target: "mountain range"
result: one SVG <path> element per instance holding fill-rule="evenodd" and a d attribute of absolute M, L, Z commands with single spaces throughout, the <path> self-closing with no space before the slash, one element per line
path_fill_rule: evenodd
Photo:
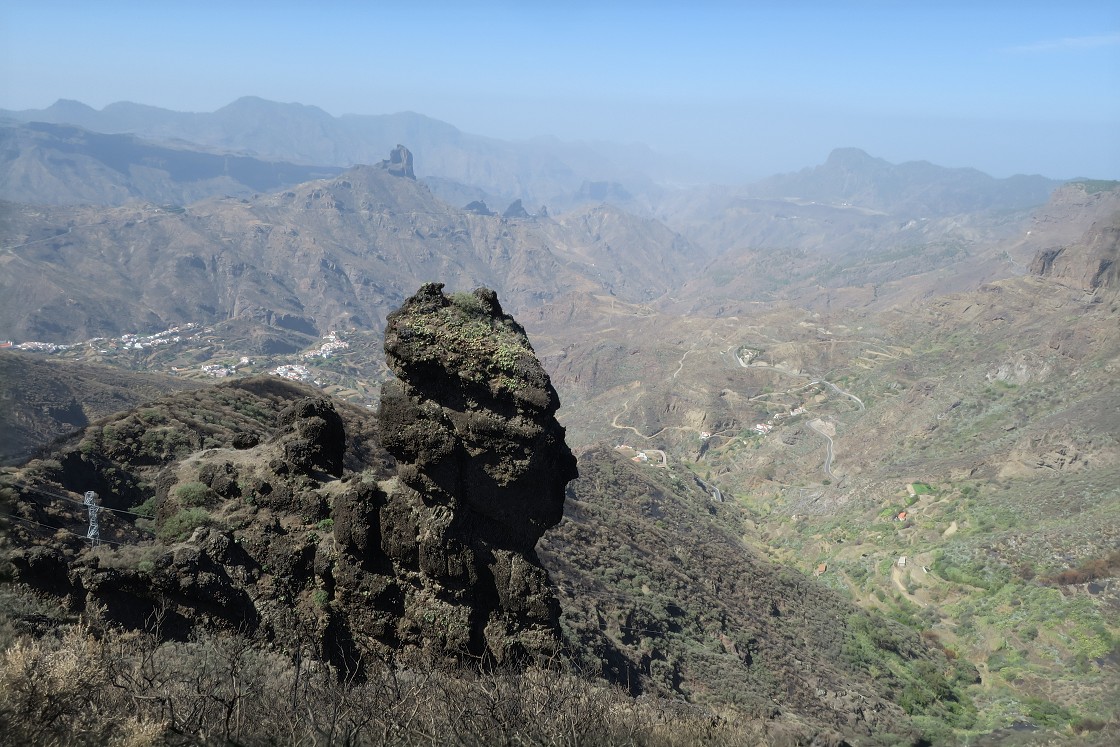
<path fill-rule="evenodd" d="M 386 115 L 349 115 L 334 117 L 314 106 L 280 103 L 246 96 L 212 113 L 183 113 L 125 102 L 112 104 L 99 111 L 75 101 L 60 101 L 44 110 L 0 111 L 0 117 L 20 122 L 39 122 L 74 125 L 98 133 L 128 134 L 158 142 L 185 141 L 224 152 L 267 160 L 342 167 L 375 163 L 396 144 L 404 143 L 421 156 L 420 176 L 439 176 L 509 201 L 519 198 L 532 205 L 577 191 L 584 182 L 619 181 L 642 184 L 656 180 L 689 178 L 687 166 L 681 167 L 647 149 L 607 144 L 569 144 L 550 137 L 514 143 L 465 133 L 447 123 L 411 112 Z"/>
<path fill-rule="evenodd" d="M 819 166 L 741 186 L 670 187 L 655 168 L 632 170 L 580 146 L 508 144 L 475 138 L 421 117 L 335 118 L 313 108 L 244 99 L 212 115 L 186 115 L 122 104 L 97 111 L 65 102 L 42 112 L 6 113 L 6 181 L 0 253 L 0 336 L 37 353 L 3 351 L 5 399 L 17 399 L 7 459 L 40 458 L 8 470 L 9 501 L 29 484 L 71 499 L 91 475 L 128 493 L 123 510 L 153 498 L 157 530 L 180 511 L 203 507 L 226 520 L 252 510 L 233 484 L 283 486 L 272 509 L 287 532 L 315 532 L 313 558 L 360 544 L 330 507 L 380 515 L 391 562 L 373 554 L 334 578 L 383 588 L 386 564 L 408 564 L 401 519 L 462 501 L 447 487 L 520 470 L 521 445 L 486 450 L 470 439 L 530 427 L 520 401 L 548 400 L 522 348 L 529 343 L 560 398 L 556 417 L 579 460 L 580 477 L 567 486 L 563 520 L 532 546 L 555 583 L 558 619 L 540 604 L 461 612 L 462 580 L 494 573 L 482 547 L 446 556 L 407 583 L 398 633 L 411 647 L 441 640 L 431 620 L 462 621 L 475 655 L 499 656 L 548 628 L 561 636 L 582 668 L 632 691 L 682 698 L 760 726 L 772 738 L 880 743 L 1029 743 L 1078 738 L 1107 745 L 1116 733 L 1120 513 L 1118 427 L 1120 183 L 1003 178 L 923 163 L 895 164 L 843 147 Z M 313 561 L 286 592 L 262 582 L 273 563 L 251 524 L 214 522 L 174 541 L 194 549 L 151 548 L 166 587 L 202 552 L 230 578 L 258 566 L 244 590 L 268 625 L 282 595 L 334 643 L 360 616 Z M 119 579 L 143 598 L 145 572 L 71 542 L 58 559 L 36 551 L 43 577 L 68 571 L 101 594 Z M 297 404 L 320 395 L 354 434 L 338 472 L 315 466 L 324 426 L 303 426 L 288 407 L 333 424 L 325 406 Z M 506 308 L 517 318 L 481 334 L 472 315 Z M 77 531 L 54 502 L 33 515 L 52 528 Z M 187 506 L 178 488 L 203 481 L 206 506 Z M 251 562 L 217 550 L 223 539 L 249 543 Z M 443 538 L 457 519 L 434 510 L 430 532 Z M 399 327 L 400 307 L 436 314 Z M 532 635 L 487 626 L 532 619 Z M 211 376 L 274 374 L 214 387 Z M 525 345 L 501 342 L 523 324 Z M 277 380 L 294 372 L 315 390 Z M 387 139 L 362 152 L 377 126 Z"/>

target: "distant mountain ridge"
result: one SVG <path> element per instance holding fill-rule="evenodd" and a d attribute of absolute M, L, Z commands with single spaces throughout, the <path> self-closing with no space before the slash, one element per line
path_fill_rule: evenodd
<path fill-rule="evenodd" d="M 998 179 L 972 168 L 947 168 L 923 161 L 892 164 L 856 148 L 840 148 L 833 150 L 824 164 L 792 173 L 773 176 L 745 188 L 742 193 L 747 196 L 772 199 L 793 198 L 831 203 L 843 203 L 891 214 L 905 212 L 924 214 L 929 217 L 987 209 L 1016 209 L 1044 204 L 1061 181 L 1039 176 L 1016 175 L 1005 179 Z"/>
<path fill-rule="evenodd" d="M 0 117 L 18 121 L 73 125 L 104 133 L 125 133 L 159 141 L 182 140 L 263 159 L 345 167 L 376 162 L 397 143 L 407 143 L 424 168 L 417 176 L 437 176 L 483 189 L 492 194 L 520 199 L 533 206 L 579 190 L 584 181 L 617 181 L 633 189 L 663 178 L 678 179 L 683 167 L 648 149 L 608 144 L 566 143 L 552 137 L 512 142 L 465 133 L 445 122 L 411 112 L 380 115 L 345 115 L 335 118 L 318 107 L 292 103 L 278 103 L 248 95 L 212 113 L 179 112 L 128 102 L 113 103 L 99 111 L 77 101 L 61 100 L 44 110 L 0 111 Z"/>
<path fill-rule="evenodd" d="M 0 198 L 23 203 L 52 205 L 75 204 L 101 204 L 118 205 L 133 200 L 182 205 L 216 194 L 242 196 L 336 175 L 343 169 L 338 167 L 297 165 L 289 162 L 263 160 L 249 156 L 199 150 L 197 145 L 175 147 L 146 141 L 131 135 L 98 133 L 74 126 L 34 122 L 0 127 Z"/>

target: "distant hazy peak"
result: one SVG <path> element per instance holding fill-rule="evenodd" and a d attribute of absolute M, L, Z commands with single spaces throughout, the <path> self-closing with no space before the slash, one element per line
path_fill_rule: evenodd
<path fill-rule="evenodd" d="M 52 111 L 65 112 L 87 113 L 96 111 L 93 108 L 77 100 L 65 99 L 59 99 L 48 108 Z"/>
<path fill-rule="evenodd" d="M 834 149 L 828 157 L 825 164 L 825 168 L 843 168 L 855 170 L 864 169 L 871 166 L 880 168 L 892 166 L 887 161 L 872 156 L 861 149 L 852 147 Z"/>
<path fill-rule="evenodd" d="M 502 217 L 508 219 L 526 219 L 532 217 L 524 207 L 521 199 L 514 200 L 504 212 Z"/>
<path fill-rule="evenodd" d="M 243 96 L 216 111 L 215 114 L 241 112 L 256 114 L 267 112 L 294 112 L 332 119 L 331 115 L 318 107 L 294 102 L 290 103 L 277 102 L 254 96 Z"/>

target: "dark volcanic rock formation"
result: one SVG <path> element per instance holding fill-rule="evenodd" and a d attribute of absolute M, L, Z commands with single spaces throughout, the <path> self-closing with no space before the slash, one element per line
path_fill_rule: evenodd
<path fill-rule="evenodd" d="M 389 171 L 391 175 L 405 177 L 411 179 L 415 179 L 415 175 L 413 167 L 413 154 L 404 146 L 399 144 L 391 151 L 389 159 L 380 163 L 381 166 Z"/>
<path fill-rule="evenodd" d="M 503 214 L 502 217 L 508 219 L 527 219 L 532 217 L 524 207 L 521 200 L 517 199 L 512 203 L 508 207 Z"/>
<path fill-rule="evenodd" d="M 469 203 L 463 207 L 464 211 L 478 215 L 489 216 L 495 215 L 495 213 L 488 208 L 484 201 L 476 200 Z"/>
<path fill-rule="evenodd" d="M 311 642 L 320 657 L 357 672 L 362 662 L 391 651 L 422 650 L 438 658 L 469 656 L 501 662 L 554 654 L 559 649 L 559 604 L 534 549 L 539 537 L 562 518 L 565 487 L 577 471 L 555 415 L 559 402 L 521 327 L 503 312 L 492 290 L 444 297 L 440 285 L 426 285 L 389 318 L 385 352 L 400 380 L 385 386 L 380 418 L 270 377 L 170 397 L 94 426 L 48 461 L 30 469 L 13 490 L 18 518 L 11 561 L 16 581 L 66 598 L 72 607 L 107 622 L 137 629 L 160 619 L 163 634 L 177 638 L 208 629 L 238 631 L 293 651 Z M 154 513 L 155 541 L 131 515 L 102 511 L 102 547 L 87 548 L 78 491 L 96 488 L 106 509 L 136 507 Z"/>
<path fill-rule="evenodd" d="M 544 532 L 562 518 L 565 485 L 576 476 L 575 459 L 564 443 L 564 431 L 554 417 L 560 403 L 522 328 L 502 310 L 493 291 L 478 288 L 473 294 L 442 295 L 442 284 L 427 284 L 387 319 L 385 348 L 389 365 L 400 379 L 383 389 L 381 413 L 383 444 L 403 465 L 388 502 L 416 522 L 418 544 L 408 535 L 386 548 L 392 557 L 414 552 L 419 585 L 430 588 L 446 616 L 455 619 L 469 637 L 460 642 L 469 650 L 501 657 L 549 648 L 558 629 L 559 607 L 533 548 Z"/>

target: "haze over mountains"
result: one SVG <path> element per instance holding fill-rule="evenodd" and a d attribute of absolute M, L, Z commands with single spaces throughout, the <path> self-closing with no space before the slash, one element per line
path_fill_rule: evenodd
<path fill-rule="evenodd" d="M 519 142 L 508 142 L 462 132 L 452 125 L 411 112 L 387 115 L 333 117 L 317 107 L 273 102 L 246 96 L 213 113 L 183 113 L 122 102 L 97 111 L 75 101 L 61 101 L 42 111 L 0 111 L 0 116 L 18 121 L 70 124 L 101 133 L 126 133 L 154 141 L 183 141 L 267 160 L 346 167 L 379 162 L 394 145 L 403 143 L 421 156 L 419 175 L 441 177 L 508 200 L 519 198 L 532 205 L 578 190 L 584 182 L 623 181 L 641 185 L 657 180 L 691 181 L 697 178 L 685 164 L 673 164 L 649 150 L 628 146 L 565 143 L 551 137 Z"/>
<path fill-rule="evenodd" d="M 971 247 L 1010 238 L 1029 208 L 1042 204 L 1057 183 L 1038 176 L 998 180 L 977 172 L 918 163 L 895 166 L 854 149 L 837 149 L 823 165 L 740 188 L 667 189 L 584 148 L 544 141 L 516 145 L 471 136 L 419 115 L 336 119 L 315 108 L 244 98 L 213 114 L 186 114 L 128 104 L 112 105 L 99 112 L 71 101 L 38 112 L 7 113 L 28 120 L 45 119 L 179 140 L 173 148 L 121 135 L 103 135 L 62 125 L 29 124 L 6 127 L 3 196 L 16 203 L 122 205 L 138 199 L 164 207 L 131 207 L 109 213 L 83 208 L 5 211 L 13 257 L 50 262 L 57 270 L 48 278 L 24 277 L 16 263 L 6 279 L 9 335 L 55 341 L 135 330 L 153 331 L 179 321 L 266 317 L 311 334 L 341 325 L 378 327 L 383 311 L 370 314 L 365 287 L 389 306 L 400 301 L 418 281 L 452 271 L 465 284 L 489 284 L 503 290 L 515 310 L 575 291 L 611 293 L 626 301 L 649 302 L 688 282 L 710 285 L 699 296 L 719 296 L 733 274 L 735 292 L 774 292 L 773 283 L 760 282 L 757 272 L 728 274 L 737 262 L 778 263 L 820 286 L 820 272 L 835 273 L 839 254 L 858 266 L 881 255 L 916 254 L 914 267 L 900 268 L 897 258 L 874 285 L 919 271 L 931 252 L 942 252 L 952 265 L 972 256 Z M 398 141 L 412 141 L 418 174 L 434 174 L 430 188 L 403 182 L 394 189 L 367 167 L 323 184 L 262 196 L 354 162 L 378 163 Z M 438 197 L 514 195 L 530 206 L 532 197 L 547 194 L 555 205 L 584 206 L 555 218 L 494 220 L 440 201 Z M 156 284 L 151 298 L 129 308 L 107 301 L 79 301 L 61 316 L 56 305 L 91 278 L 113 299 L 127 288 Z M 283 277 L 297 267 L 289 259 L 302 251 L 317 257 L 319 279 Z M 192 149 L 184 141 L 291 160 L 278 162 Z M 209 195 L 231 195 L 244 201 L 218 200 L 184 210 L 181 205 Z M 308 218 L 328 233 L 322 239 L 306 236 Z M 268 314 L 260 299 L 289 299 Z M 159 245 L 160 251 L 137 255 L 134 247 Z M 328 166 L 300 167 L 290 161 L 315 160 Z M 631 216 L 661 219 L 670 230 Z M 438 257 L 418 246 L 442 245 Z"/>
<path fill-rule="evenodd" d="M 474 136 L 418 115 L 334 118 L 315 108 L 245 98 L 213 114 L 187 114 L 122 103 L 97 111 L 70 101 L 36 112 L 4 112 L 0 260 L 0 339 L 42 341 L 53 354 L 4 352 L 4 398 L 17 398 L 5 458 L 43 457 L 10 473 L 20 500 L 32 501 L 27 485 L 72 492 L 92 478 L 158 504 L 156 524 L 231 579 L 222 593 L 251 595 L 258 619 L 282 629 L 275 605 L 291 602 L 329 643 L 367 614 L 345 579 L 416 576 L 404 603 L 378 596 L 378 636 L 425 647 L 439 614 L 463 621 L 472 645 L 518 640 L 514 616 L 564 634 L 596 672 L 633 689 L 685 697 L 815 738 L 880 743 L 989 739 L 1062 739 L 1083 733 L 1105 745 L 1117 732 L 1120 493 L 1120 326 L 1120 183 L 1021 176 L 1004 179 L 923 162 L 892 164 L 855 148 L 837 148 L 822 164 L 744 185 L 675 187 L 688 173 L 640 151 L 546 140 L 511 143 Z M 424 528 L 407 524 L 427 490 L 452 506 L 450 471 L 482 459 L 496 475 L 517 464 L 470 439 L 526 429 L 525 403 L 552 388 L 583 477 L 568 488 L 566 518 L 533 549 L 559 585 L 560 629 L 541 602 L 526 613 L 503 585 L 486 619 L 447 603 L 493 569 L 425 545 L 416 569 L 405 538 L 443 535 L 454 522 L 436 510 Z M 293 376 L 329 395 L 371 408 L 399 386 L 383 362 L 382 337 L 390 312 L 408 300 L 417 319 L 390 335 L 395 356 L 417 354 L 416 371 L 446 373 L 448 384 L 410 383 L 448 401 L 409 399 L 408 412 L 456 431 L 466 447 L 417 427 L 411 438 L 346 404 L 298 405 L 312 390 L 275 381 Z M 48 535 L 24 531 L 28 580 L 73 569 L 89 591 L 123 583 L 146 600 L 146 572 L 106 554 L 106 572 L 75 542 L 47 558 Z M 304 559 L 286 596 L 265 568 L 278 561 L 255 543 L 274 525 L 236 524 L 258 510 L 278 516 L 276 543 L 296 542 Z M 327 475 L 294 457 L 327 452 L 328 405 L 367 448 Z M 207 522 L 176 535 L 165 528 L 189 506 L 178 488 L 208 479 Z M 193 555 L 154 543 L 162 585 L 194 577 Z M 513 349 L 477 328 L 478 314 L 529 335 Z M 330 531 L 334 506 L 360 505 L 363 532 Z M 205 630 L 204 595 L 176 596 L 176 615 Z M 20 516 L 71 531 L 55 503 Z M 280 491 L 244 500 L 232 471 Z M 337 543 L 372 554 L 327 568 Z M 211 376 L 273 375 L 215 389 Z M 252 544 L 248 558 L 218 549 L 227 540 Z M 519 322 L 504 318 L 488 293 L 462 293 L 484 285 Z M 121 368 L 159 376 L 112 381 Z M 452 579 L 427 600 L 426 582 Z M 521 357 L 539 357 L 548 382 Z M 382 532 L 389 561 L 371 550 Z M 379 453 L 383 434 L 400 464 Z M 397 627 L 383 615 L 408 607 Z"/>
<path fill-rule="evenodd" d="M 462 132 L 450 124 L 414 113 L 333 117 L 315 106 L 284 104 L 246 96 L 212 113 L 183 113 L 120 101 L 98 111 L 76 101 L 59 101 L 44 110 L 0 111 L 0 117 L 16 121 L 74 125 L 97 133 L 124 133 L 159 142 L 182 141 L 264 160 L 344 167 L 378 162 L 396 144 L 403 143 L 420 156 L 419 175 L 454 182 L 502 199 L 522 199 L 527 204 L 569 199 L 573 194 L 595 192 L 588 184 L 620 182 L 630 194 L 656 193 L 654 185 L 698 185 L 704 159 L 719 156 L 705 152 L 699 143 L 695 165 L 662 156 L 648 148 L 607 143 L 567 143 L 549 137 L 517 142 L 503 141 Z M 873 186 L 886 198 L 890 190 L 911 181 L 946 180 L 945 174 L 918 173 L 930 164 L 913 164 Z M 851 190 L 866 185 L 816 174 L 812 193 L 796 192 L 807 200 L 826 193 L 831 197 L 855 197 Z M 951 178 L 969 186 L 959 199 L 964 200 L 983 192 L 984 176 L 972 170 L 957 169 Z M 792 176 L 764 180 L 753 192 L 755 196 L 787 196 Z M 822 168 L 843 166 L 844 153 L 848 153 L 849 166 L 856 167 L 859 156 L 851 149 L 834 154 Z M 1024 179 L 1019 193 L 1036 199 L 1046 180 Z M 972 209 L 983 203 L 968 203 Z M 866 172 L 870 164 L 859 165 Z"/>

